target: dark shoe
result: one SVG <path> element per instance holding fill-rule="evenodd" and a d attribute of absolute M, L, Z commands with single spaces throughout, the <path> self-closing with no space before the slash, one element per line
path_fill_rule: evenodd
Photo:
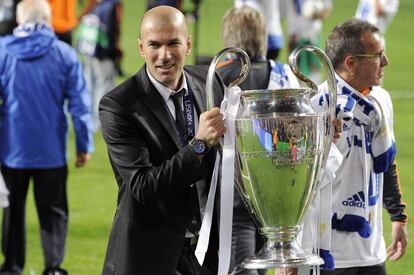
<path fill-rule="evenodd" d="M 3 264 L 0 268 L 0 275 L 20 275 L 22 274 L 22 270 L 20 268 L 16 267 L 7 267 Z"/>
<path fill-rule="evenodd" d="M 68 272 L 66 270 L 59 268 L 49 268 L 51 269 L 47 269 L 41 274 L 44 275 L 68 275 Z"/>

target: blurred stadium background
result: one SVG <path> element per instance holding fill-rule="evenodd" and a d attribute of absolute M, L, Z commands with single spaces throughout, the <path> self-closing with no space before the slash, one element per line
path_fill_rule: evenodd
<path fill-rule="evenodd" d="M 117 186 L 108 161 L 105 145 L 100 132 L 95 135 L 95 152 L 91 161 L 84 169 L 74 169 L 74 156 L 72 132 L 69 147 L 69 176 L 68 189 L 70 213 L 66 256 L 64 266 L 73 275 L 89 275 L 100 274 L 112 221 L 116 206 Z M 414 56 L 412 48 L 414 38 L 412 30 L 414 10 L 414 0 L 400 0 L 400 9 L 386 34 L 386 51 L 391 63 L 385 71 L 384 87 L 391 92 L 394 104 L 394 127 L 397 143 L 397 156 L 404 199 L 408 204 L 407 211 L 410 217 L 413 212 L 414 190 L 414 150 L 411 144 L 414 138 L 414 86 Z M 198 21 L 190 23 L 190 30 L 198 44 L 198 55 L 212 56 L 223 48 L 220 36 L 221 19 L 227 9 L 233 5 L 233 0 L 201 0 Z M 126 77 L 132 76 L 144 63 L 137 50 L 137 37 L 140 20 L 146 8 L 146 0 L 124 0 L 121 41 L 124 53 L 123 68 Z M 29 193 L 27 209 L 27 259 L 24 273 L 29 275 L 40 274 L 43 269 L 43 258 L 39 238 L 38 221 L 32 193 Z M 333 26 L 353 16 L 357 5 L 357 0 L 333 0 L 333 12 L 324 24 L 323 39 Z M 389 275 L 405 275 L 414 274 L 414 250 L 410 243 L 404 258 L 395 263 L 387 262 Z M 388 245 L 390 238 L 390 225 L 388 217 L 384 212 L 385 227 L 384 232 Z M 193 0 L 184 0 L 184 10 L 191 12 L 196 8 Z M 286 62 L 287 52 L 283 51 L 280 56 L 281 62 Z M 192 64 L 195 60 L 194 49 L 187 63 Z M 193 32 L 198 25 L 199 34 L 196 38 Z M 414 231 L 409 227 L 409 235 L 413 235 Z"/>

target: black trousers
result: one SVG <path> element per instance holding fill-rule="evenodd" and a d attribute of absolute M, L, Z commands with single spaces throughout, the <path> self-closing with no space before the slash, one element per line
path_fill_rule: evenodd
<path fill-rule="evenodd" d="M 187 238 L 184 241 L 180 257 L 179 258 L 178 264 L 176 268 L 175 275 L 213 275 L 213 272 L 209 271 L 206 267 L 200 265 L 197 260 L 194 253 L 195 252 L 196 244 L 191 242 L 191 239 Z"/>
<path fill-rule="evenodd" d="M 2 244 L 2 252 L 4 256 L 4 262 L 1 269 L 0 274 L 21 274 L 25 263 L 25 212 L 26 200 L 30 179 L 33 179 L 33 186 L 35 202 L 40 223 L 41 233 L 41 241 L 44 254 L 45 269 L 58 267 L 63 261 L 65 246 L 65 241 L 67 232 L 68 214 L 66 185 L 67 175 L 67 166 L 50 169 L 13 169 L 2 166 L 1 169 L 6 185 L 10 193 L 9 198 L 10 206 L 4 209 L 3 219 Z"/>
<path fill-rule="evenodd" d="M 370 266 L 361 267 L 341 268 L 333 270 L 334 271 L 321 270 L 321 275 L 385 275 L 387 274 L 386 270 L 385 263 L 382 263 L 382 264 Z"/>

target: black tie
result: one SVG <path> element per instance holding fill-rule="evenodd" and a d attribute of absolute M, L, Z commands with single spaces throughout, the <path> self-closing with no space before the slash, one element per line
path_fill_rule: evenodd
<path fill-rule="evenodd" d="M 193 235 L 197 236 L 201 225 L 200 210 L 198 200 L 198 194 L 197 189 L 195 184 L 191 187 L 190 194 L 190 204 L 192 215 L 192 217 L 189 222 L 187 228 Z M 186 143 L 185 137 L 187 133 L 187 128 L 184 121 L 183 95 L 186 91 L 184 88 L 179 91 L 171 95 L 171 97 L 174 103 L 175 108 L 176 122 L 178 128 L 181 136 L 180 138 Z"/>
<path fill-rule="evenodd" d="M 196 236 L 197 235 L 201 225 L 200 210 L 198 200 L 198 194 L 197 189 L 195 184 L 191 187 L 190 194 L 190 205 L 192 214 L 192 218 L 190 220 L 187 229 Z M 184 140 L 187 133 L 187 128 L 184 121 L 183 95 L 186 91 L 184 88 L 179 91 L 171 95 L 171 97 L 174 103 L 175 108 L 176 122 L 178 128 L 180 132 L 181 138 Z"/>
<path fill-rule="evenodd" d="M 183 94 L 186 90 L 184 88 L 179 91 L 171 95 L 175 108 L 176 123 L 180 132 L 181 137 L 184 138 L 186 134 L 187 131 L 186 126 L 184 121 L 183 104 Z"/>

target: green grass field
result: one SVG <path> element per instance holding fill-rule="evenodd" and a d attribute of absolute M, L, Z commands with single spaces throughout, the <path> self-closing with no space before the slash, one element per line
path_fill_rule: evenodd
<path fill-rule="evenodd" d="M 95 136 L 95 152 L 91 161 L 87 166 L 81 169 L 74 168 L 74 158 L 73 139 L 69 145 L 69 203 L 70 211 L 66 258 L 63 266 L 75 275 L 89 275 L 100 274 L 112 221 L 116 207 L 117 187 L 107 156 L 106 149 L 100 133 Z M 413 0 L 401 0 L 399 12 L 387 33 L 387 54 L 390 59 L 390 65 L 386 70 L 384 86 L 391 92 L 394 102 L 394 111 L 395 131 L 398 152 L 397 159 L 399 164 L 402 187 L 405 201 L 409 203 L 407 210 L 410 216 L 413 211 L 414 189 L 412 185 L 414 181 L 414 151 L 410 144 L 414 137 L 414 129 L 410 126 L 414 119 L 414 90 L 412 83 L 414 76 L 414 64 L 413 55 L 410 49 L 414 43 L 414 38 L 410 29 L 413 24 L 414 4 Z M 122 25 L 122 44 L 125 55 L 123 62 L 124 71 L 127 76 L 134 74 L 141 66 L 143 62 L 137 51 L 136 41 L 140 19 L 144 12 L 146 0 L 124 0 L 124 15 Z M 222 48 L 219 31 L 222 16 L 227 9 L 232 6 L 233 0 L 204 0 L 201 7 L 199 47 L 199 53 L 205 55 L 213 55 Z M 28 196 L 27 211 L 27 259 L 24 274 L 41 274 L 43 267 L 43 258 L 39 238 L 37 215 L 34 205 L 32 192 Z M 358 0 L 334 0 L 334 8 L 332 14 L 324 25 L 324 36 L 335 25 L 353 16 Z M 405 275 L 414 274 L 414 250 L 409 247 L 404 258 L 395 263 L 387 263 L 390 275 Z M 390 238 L 390 226 L 385 213 L 385 236 L 388 242 Z M 286 62 L 286 52 L 282 52 L 281 60 Z M 186 5 L 191 9 L 191 1 L 187 0 Z M 191 55 L 188 63 L 192 63 L 194 56 Z M 409 234 L 413 235 L 414 231 L 409 227 Z M 191 30 L 195 27 L 192 23 Z"/>

